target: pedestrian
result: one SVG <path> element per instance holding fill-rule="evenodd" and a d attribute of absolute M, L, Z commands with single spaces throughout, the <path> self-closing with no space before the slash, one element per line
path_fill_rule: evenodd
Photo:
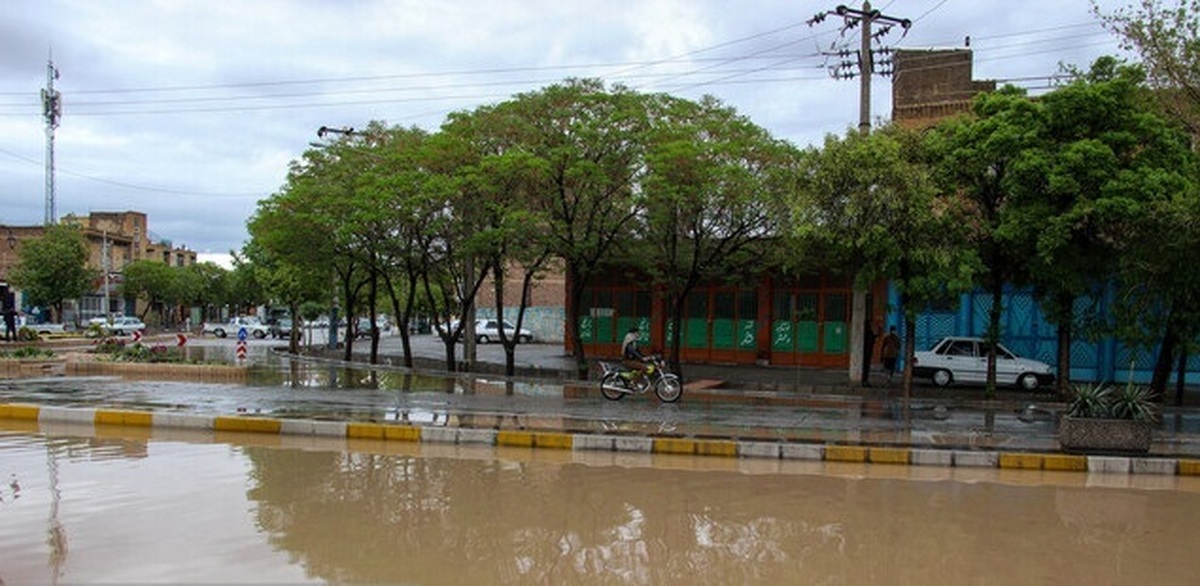
<path fill-rule="evenodd" d="M 16 311 L 14 306 L 10 304 L 5 304 L 4 309 L 5 339 L 7 341 L 16 341 L 17 337 L 16 322 Z"/>
<path fill-rule="evenodd" d="M 882 339 L 880 352 L 882 361 L 884 368 L 887 373 L 887 379 L 889 383 L 891 382 L 896 366 L 901 344 L 900 338 L 897 336 L 895 326 L 891 326 Z"/>

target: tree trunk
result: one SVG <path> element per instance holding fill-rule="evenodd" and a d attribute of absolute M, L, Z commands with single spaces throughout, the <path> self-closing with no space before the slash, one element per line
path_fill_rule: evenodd
<path fill-rule="evenodd" d="M 903 407 L 906 417 L 909 410 L 913 380 L 913 366 L 915 342 L 915 334 L 916 326 L 915 319 L 909 317 L 906 311 L 904 324 L 905 328 L 904 345 L 904 366 L 902 379 L 903 391 Z"/>
<path fill-rule="evenodd" d="M 1181 348 L 1178 359 L 1176 381 L 1176 385 L 1175 406 L 1179 407 L 1183 406 L 1186 374 L 1186 369 L 1188 357 L 1186 346 Z"/>
<path fill-rule="evenodd" d="M 499 262 L 494 262 L 492 266 L 496 318 L 498 325 L 504 320 L 503 312 L 505 301 L 504 293 L 505 285 L 505 271 Z M 503 327 L 499 327 L 498 330 L 505 354 L 505 361 L 504 372 L 507 377 L 515 376 L 515 347 L 518 337 L 517 331 L 507 333 Z M 520 328 L 519 319 L 515 327 Z"/>
<path fill-rule="evenodd" d="M 998 342 L 1000 337 L 1000 321 L 1002 314 L 1003 286 L 999 278 L 1000 274 L 994 274 L 991 293 L 992 302 L 988 315 L 988 329 L 986 338 L 990 342 L 987 360 L 987 368 L 985 394 L 986 398 L 994 398 L 996 393 L 996 357 L 994 344 Z"/>
<path fill-rule="evenodd" d="M 1164 334 L 1156 360 L 1150 386 L 1158 400 L 1163 400 L 1171 372 L 1175 349 L 1178 344 L 1176 328 L 1168 318 L 1168 325 Z"/>
<path fill-rule="evenodd" d="M 378 358 L 380 338 L 380 334 L 377 325 L 377 315 L 378 277 L 377 271 L 372 270 L 369 281 L 368 290 L 369 314 L 370 323 L 369 330 L 371 338 L 370 357 L 369 364 L 378 364 Z"/>
<path fill-rule="evenodd" d="M 675 325 L 670 331 L 670 339 L 666 341 L 670 347 L 669 357 L 670 355 L 669 366 L 672 371 L 676 374 L 683 380 L 682 366 L 681 361 L 681 341 L 683 325 L 683 316 L 686 303 L 686 295 L 676 295 L 671 298 L 669 305 L 671 309 L 670 319 Z"/>
<path fill-rule="evenodd" d="M 572 269 L 568 269 L 572 277 L 570 289 L 571 303 L 567 317 L 570 321 L 568 325 L 571 341 L 572 353 L 576 360 L 576 375 L 579 380 L 587 380 L 589 370 L 581 333 L 579 329 L 580 317 L 580 311 L 585 283 L 579 280 L 578 272 Z"/>
<path fill-rule="evenodd" d="M 1072 323 L 1068 320 L 1058 325 L 1057 338 L 1057 362 L 1058 374 L 1056 382 L 1057 393 L 1060 400 L 1071 400 L 1070 379 L 1070 360 L 1072 333 Z"/>

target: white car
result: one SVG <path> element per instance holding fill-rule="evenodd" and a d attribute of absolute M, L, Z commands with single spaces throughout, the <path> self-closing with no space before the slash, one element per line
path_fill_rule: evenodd
<path fill-rule="evenodd" d="M 506 336 L 510 339 L 515 337 L 518 342 L 523 343 L 530 343 L 533 339 L 533 334 L 528 330 L 523 328 L 518 331 L 514 325 L 505 320 L 486 319 L 476 320 L 475 332 L 475 336 L 478 343 L 486 344 L 492 341 L 501 342 L 501 329 L 503 329 Z"/>
<path fill-rule="evenodd" d="M 509 339 L 515 338 L 520 343 L 528 343 L 534 340 L 532 332 L 524 328 L 518 331 L 514 325 L 506 320 L 480 319 L 475 321 L 475 339 L 477 343 L 484 344 L 501 341 L 501 328 Z M 438 331 L 454 331 L 459 325 L 457 321 L 451 321 L 447 326 L 438 325 Z"/>
<path fill-rule="evenodd" d="M 930 351 L 914 352 L 913 377 L 931 379 L 936 385 L 944 387 L 956 383 L 986 384 L 988 358 L 987 357 L 988 343 L 981 338 L 961 337 L 947 337 L 939 341 Z M 1018 356 L 1000 344 L 996 344 L 996 384 L 1013 385 L 1031 391 L 1054 382 L 1055 375 L 1051 366 L 1043 362 Z"/>
<path fill-rule="evenodd" d="M 111 323 L 105 318 L 94 318 L 88 323 L 99 325 L 103 332 L 107 335 L 119 336 L 130 335 L 136 331 L 144 331 L 147 327 L 141 320 L 136 317 L 128 316 L 119 316 L 112 318 Z"/>

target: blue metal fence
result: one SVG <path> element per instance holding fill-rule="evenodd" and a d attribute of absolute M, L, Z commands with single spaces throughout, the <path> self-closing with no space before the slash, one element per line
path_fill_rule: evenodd
<path fill-rule="evenodd" d="M 1104 381 L 1125 382 L 1132 378 L 1135 383 L 1148 383 L 1152 375 L 1157 349 L 1130 348 L 1109 337 L 1093 340 L 1077 334 L 1071 342 L 1071 381 Z M 1038 359 L 1053 366 L 1057 365 L 1057 327 L 1047 320 L 1031 291 L 1027 289 L 1007 288 L 1002 296 L 1001 343 L 1019 355 Z M 992 303 L 991 295 L 980 289 L 961 296 L 956 304 L 948 308 L 926 309 L 915 321 L 915 350 L 928 350 L 944 336 L 984 336 L 987 330 L 988 316 Z M 903 338 L 904 332 L 903 315 L 898 293 L 894 286 L 889 286 L 889 300 L 888 325 L 895 325 Z M 1075 309 L 1078 318 L 1086 312 L 1098 311 L 1102 316 L 1110 311 L 1111 299 L 1080 299 Z M 1192 355 L 1187 362 L 1185 380 L 1188 385 L 1200 383 L 1200 356 Z"/>

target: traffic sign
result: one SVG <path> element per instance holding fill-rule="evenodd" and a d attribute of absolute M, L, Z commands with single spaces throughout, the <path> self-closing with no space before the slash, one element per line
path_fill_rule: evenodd
<path fill-rule="evenodd" d="M 134 330 L 132 333 L 132 341 L 136 343 L 141 341 L 142 336 L 142 332 L 139 330 Z"/>
<path fill-rule="evenodd" d="M 239 341 L 243 342 L 247 340 L 248 334 L 247 328 L 243 326 L 244 327 L 239 327 L 238 333 L 237 337 Z"/>
<path fill-rule="evenodd" d="M 237 342 L 236 353 L 237 359 L 242 360 L 246 359 L 247 349 L 246 343 L 244 340 L 240 340 Z"/>
<path fill-rule="evenodd" d="M 177 333 L 177 347 L 184 347 L 187 341 L 187 336 L 181 333 Z"/>

